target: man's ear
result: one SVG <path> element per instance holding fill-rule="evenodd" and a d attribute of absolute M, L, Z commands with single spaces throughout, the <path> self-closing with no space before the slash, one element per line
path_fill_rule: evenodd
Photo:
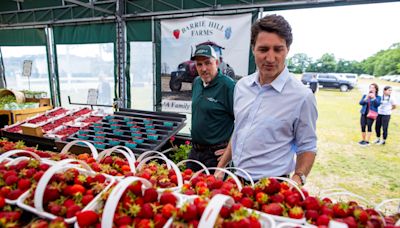
<path fill-rule="evenodd" d="M 219 59 L 215 59 L 217 67 L 219 65 L 220 63 Z"/>

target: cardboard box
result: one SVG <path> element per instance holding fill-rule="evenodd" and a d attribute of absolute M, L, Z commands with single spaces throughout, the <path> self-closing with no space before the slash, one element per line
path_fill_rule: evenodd
<path fill-rule="evenodd" d="M 42 127 L 35 124 L 27 123 L 21 125 L 22 133 L 26 135 L 41 137 L 43 137 L 43 132 Z"/>

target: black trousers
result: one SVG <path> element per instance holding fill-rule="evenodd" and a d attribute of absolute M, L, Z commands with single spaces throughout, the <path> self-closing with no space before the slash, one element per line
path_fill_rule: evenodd
<path fill-rule="evenodd" d="M 209 147 L 205 146 L 201 148 L 197 148 L 193 146 L 188 156 L 188 159 L 191 159 L 199 161 L 205 165 L 207 167 L 217 167 L 218 163 L 218 158 L 219 157 L 214 154 L 217 150 L 226 148 L 226 147 L 228 143 L 224 143 L 217 146 L 211 146 Z M 186 167 L 191 169 L 195 172 L 201 170 L 202 168 L 198 164 L 191 162 L 187 162 Z M 214 170 L 210 170 L 211 173 L 214 173 Z"/>
<path fill-rule="evenodd" d="M 363 114 L 360 119 L 361 129 L 362 132 L 366 132 L 366 127 L 368 128 L 368 132 L 372 132 L 372 127 L 374 120 L 369 118 L 367 118 L 367 114 Z"/>
<path fill-rule="evenodd" d="M 383 139 L 386 140 L 388 135 L 388 128 L 390 119 L 390 115 L 381 115 L 379 114 L 377 118 L 375 128 L 376 132 L 376 136 L 379 138 L 381 135 L 381 127 L 383 131 Z"/>

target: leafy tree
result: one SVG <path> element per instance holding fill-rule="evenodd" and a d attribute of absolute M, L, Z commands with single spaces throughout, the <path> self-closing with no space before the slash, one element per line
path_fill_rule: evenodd
<path fill-rule="evenodd" d="M 311 64 L 312 60 L 310 57 L 309 57 L 304 53 L 296 53 L 294 56 L 288 59 L 288 67 L 292 73 L 302 73 L 306 71 L 307 67 Z"/>

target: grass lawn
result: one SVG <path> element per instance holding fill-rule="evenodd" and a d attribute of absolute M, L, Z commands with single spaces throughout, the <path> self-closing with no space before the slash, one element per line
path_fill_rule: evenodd
<path fill-rule="evenodd" d="M 361 140 L 360 117 L 360 110 L 361 106 L 358 103 L 361 98 L 361 93 L 357 88 L 349 92 L 343 93 L 338 90 L 319 90 L 316 95 L 318 105 L 319 117 L 317 123 L 318 146 L 319 150 L 317 156 L 312 172 L 310 173 L 306 187 L 313 193 L 318 194 L 320 190 L 332 188 L 344 188 L 352 192 L 364 197 L 373 203 L 378 203 L 385 199 L 394 198 L 400 198 L 400 145 L 399 141 L 400 137 L 400 107 L 394 111 L 391 118 L 389 128 L 389 135 L 386 145 L 371 145 L 367 147 L 360 147 L 357 142 Z M 384 84 L 391 84 L 384 81 L 376 80 L 382 89 Z M 362 80 L 358 83 L 371 84 L 372 80 Z M 371 141 L 375 140 L 374 126 Z"/>

